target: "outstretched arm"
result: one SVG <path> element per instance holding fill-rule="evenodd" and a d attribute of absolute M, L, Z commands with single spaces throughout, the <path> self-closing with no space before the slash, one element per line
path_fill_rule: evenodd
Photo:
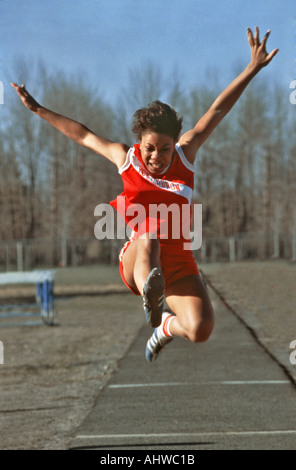
<path fill-rule="evenodd" d="M 219 95 L 210 108 L 205 114 L 197 123 L 193 129 L 183 134 L 179 141 L 188 160 L 193 163 L 195 159 L 196 153 L 199 148 L 205 141 L 223 118 L 231 109 L 239 98 L 247 86 L 257 73 L 264 67 L 269 64 L 278 51 L 278 49 L 274 49 L 269 55 L 266 51 L 266 44 L 270 31 L 268 31 L 260 44 L 258 27 L 256 27 L 254 37 L 252 32 L 248 27 L 247 31 L 248 39 L 251 51 L 251 58 L 250 62 L 243 72 Z"/>
<path fill-rule="evenodd" d="M 124 162 L 128 148 L 126 145 L 119 143 L 115 143 L 107 139 L 100 137 L 95 134 L 82 124 L 64 116 L 43 107 L 29 94 L 24 85 L 20 86 L 14 83 L 10 83 L 17 92 L 24 105 L 31 111 L 46 121 L 65 135 L 79 144 L 86 147 L 107 158 L 120 168 Z"/>

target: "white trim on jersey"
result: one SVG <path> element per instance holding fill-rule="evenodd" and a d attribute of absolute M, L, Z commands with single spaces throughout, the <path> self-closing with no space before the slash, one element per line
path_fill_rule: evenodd
<path fill-rule="evenodd" d="M 190 163 L 186 157 L 180 144 L 178 142 L 175 147 L 179 155 L 182 162 L 186 168 L 193 172 L 195 171 L 195 169 L 194 165 Z"/>
<path fill-rule="evenodd" d="M 120 175 L 126 170 L 127 170 L 131 163 L 131 154 L 134 154 L 134 148 L 132 147 L 128 150 L 124 164 L 119 168 L 118 172 Z"/>
<path fill-rule="evenodd" d="M 185 197 L 190 204 L 192 196 L 193 191 L 190 187 L 186 185 L 181 183 L 163 179 L 154 178 L 142 164 L 135 155 L 134 148 L 130 148 L 127 154 L 126 161 L 118 171 L 120 175 L 129 168 L 130 165 L 146 180 L 150 182 L 160 189 L 172 192 L 181 196 Z M 176 144 L 176 149 L 180 157 L 182 162 L 189 170 L 194 171 L 194 167 L 188 161 L 188 163 L 193 169 L 193 170 L 188 166 L 184 163 L 183 158 L 186 159 L 180 145 Z"/>

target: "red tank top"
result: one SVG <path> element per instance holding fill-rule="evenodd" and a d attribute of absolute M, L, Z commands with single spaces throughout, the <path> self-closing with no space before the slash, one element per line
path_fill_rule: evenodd
<path fill-rule="evenodd" d="M 180 145 L 177 143 L 172 159 L 171 165 L 165 173 L 160 175 L 154 175 L 147 170 L 142 159 L 139 144 L 135 144 L 128 152 L 125 163 L 119 170 L 125 191 L 110 203 L 124 218 L 126 222 L 133 232 L 131 237 L 135 239 L 145 232 L 153 233 L 160 239 L 161 243 L 166 243 L 177 245 L 185 240 L 188 242 L 190 226 L 191 208 L 191 201 L 194 184 L 194 166 L 186 158 Z"/>

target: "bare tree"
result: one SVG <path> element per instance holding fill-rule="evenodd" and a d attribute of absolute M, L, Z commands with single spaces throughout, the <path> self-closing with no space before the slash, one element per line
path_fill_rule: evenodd
<path fill-rule="evenodd" d="M 295 207 L 296 190 L 295 135 L 296 125 L 295 116 L 288 112 L 283 98 L 285 91 L 276 86 L 268 88 L 265 83 L 258 81 L 250 85 L 229 115 L 217 128 L 199 151 L 196 160 L 196 177 L 194 198 L 203 205 L 203 237 L 232 237 L 241 233 L 265 233 L 274 235 L 273 241 L 268 235 L 265 241 L 265 256 L 282 252 L 281 244 L 275 245 L 276 235 L 281 232 L 294 239 L 294 250 L 296 258 L 296 214 Z M 92 237 L 95 223 L 94 209 L 98 203 L 110 201 L 122 191 L 122 183 L 115 166 L 106 160 L 71 141 L 27 110 L 13 97 L 5 106 L 7 117 L 0 130 L 0 239 L 34 238 L 39 237 L 56 239 L 57 243 L 53 251 L 52 262 L 57 263 L 61 237 Z M 132 145 L 134 141 L 131 131 L 131 119 L 135 110 L 157 99 L 168 102 L 184 117 L 184 131 L 193 126 L 215 100 L 219 86 L 215 75 L 205 84 L 184 91 L 179 74 L 171 71 L 167 78 L 161 69 L 152 62 L 130 70 L 129 83 L 119 93 L 118 99 L 112 107 L 106 104 L 101 94 L 90 86 L 86 76 L 67 77 L 61 73 L 49 74 L 43 63 L 28 66 L 21 61 L 17 61 L 15 79 L 26 83 L 30 91 L 43 105 L 83 123 L 99 135 Z M 33 75 L 38 77 L 33 88 L 29 86 Z"/>

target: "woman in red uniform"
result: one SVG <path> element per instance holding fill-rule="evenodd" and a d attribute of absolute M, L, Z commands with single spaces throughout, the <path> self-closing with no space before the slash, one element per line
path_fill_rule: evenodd
<path fill-rule="evenodd" d="M 211 303 L 190 250 L 184 249 L 184 237 L 161 236 L 161 217 L 150 217 L 150 205 L 163 203 L 167 205 L 173 203 L 181 212 L 183 204 L 189 204 L 193 187 L 193 166 L 197 152 L 200 147 L 223 118 L 231 109 L 254 76 L 273 59 L 278 50 L 273 50 L 269 55 L 266 51 L 266 42 L 270 32 L 269 30 L 260 43 L 258 27 L 254 35 L 249 28 L 247 32 L 251 53 L 251 60 L 245 69 L 220 95 L 192 129 L 180 136 L 181 120 L 173 109 L 159 101 L 135 112 L 133 129 L 138 139 L 139 143 L 130 150 L 125 144 L 112 142 L 97 135 L 81 124 L 47 109 L 38 104 L 23 86 L 12 84 L 26 107 L 75 141 L 112 161 L 118 168 L 124 182 L 124 193 L 111 204 L 121 211 L 124 206 L 123 214 L 129 223 L 134 207 L 143 207 L 146 216 L 135 226 L 130 239 L 123 248 L 120 255 L 120 271 L 126 285 L 136 294 L 143 296 L 145 313 L 148 323 L 156 328 L 146 345 L 146 359 L 151 362 L 174 336 L 179 336 L 195 342 L 207 341 L 212 331 L 214 324 L 214 315 Z M 164 295 L 172 313 L 163 311 Z"/>

